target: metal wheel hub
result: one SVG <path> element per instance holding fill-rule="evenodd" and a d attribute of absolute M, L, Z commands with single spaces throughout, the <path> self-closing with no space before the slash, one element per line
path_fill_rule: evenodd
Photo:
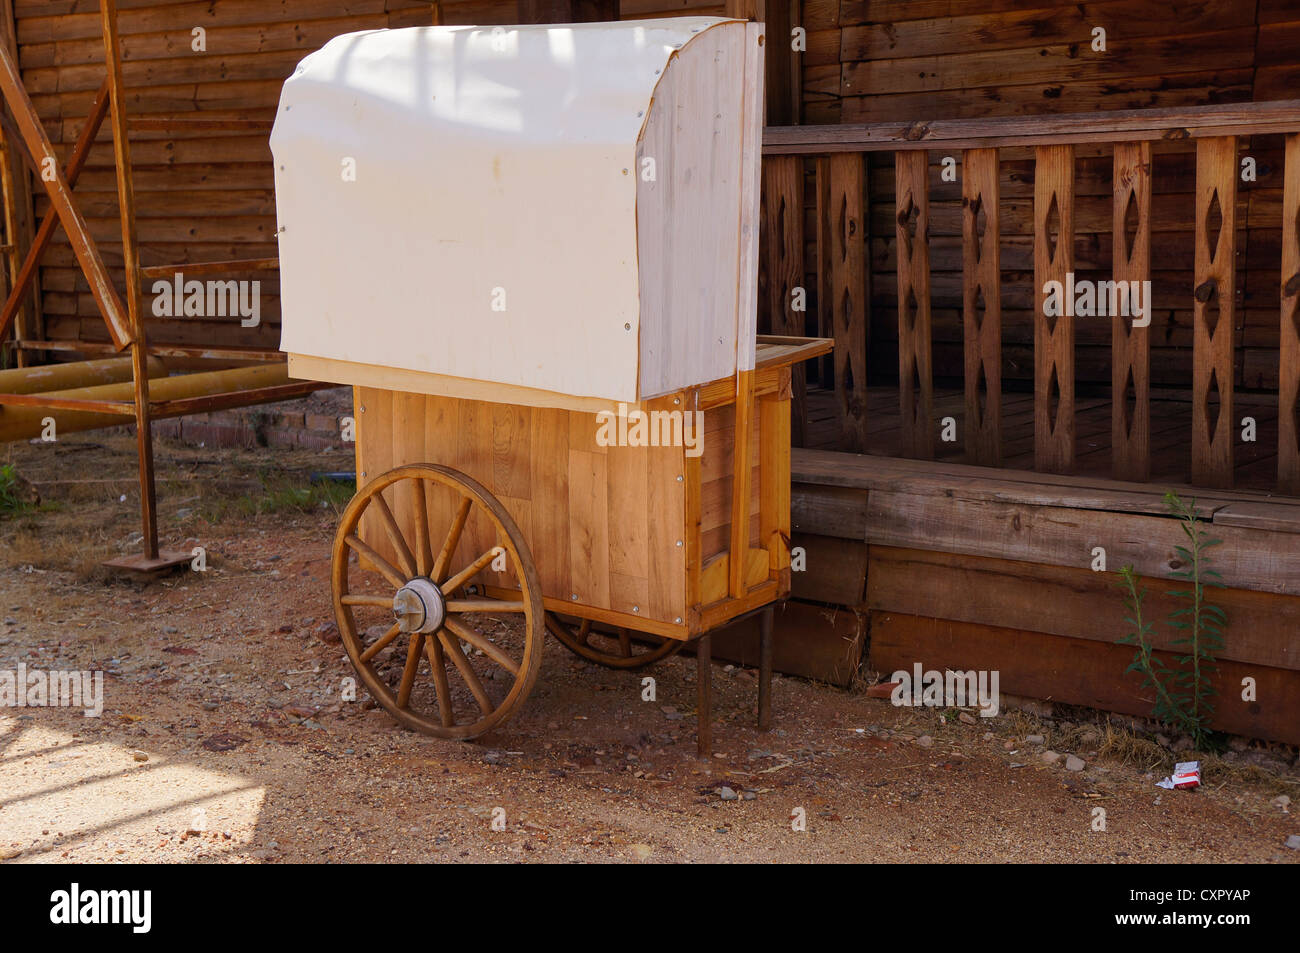
<path fill-rule="evenodd" d="M 438 586 L 425 577 L 415 577 L 395 593 L 392 606 L 395 618 L 402 633 L 435 633 L 442 626 L 446 616 L 445 600 Z"/>

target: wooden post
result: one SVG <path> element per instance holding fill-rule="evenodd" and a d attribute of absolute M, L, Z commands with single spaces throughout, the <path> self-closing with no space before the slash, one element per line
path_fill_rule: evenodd
<path fill-rule="evenodd" d="M 1134 318 L 1112 313 L 1112 471 L 1115 479 L 1145 482 L 1150 477 L 1149 326 L 1134 326 Z M 1113 163 L 1113 278 L 1118 287 L 1132 289 L 1151 279 L 1151 153 L 1150 142 L 1116 143 Z M 1151 302 L 1144 292 L 1147 323 L 1151 318 Z"/>
<path fill-rule="evenodd" d="M 1198 139 L 1196 169 L 1195 270 L 1193 360 L 1192 483 L 1220 488 L 1231 488 L 1233 481 L 1233 441 L 1235 433 L 1233 401 L 1235 298 L 1235 253 L 1237 158 L 1237 142 L 1235 136 Z"/>
<path fill-rule="evenodd" d="M 760 731 L 770 730 L 771 720 L 771 683 L 773 648 L 774 607 L 770 605 L 761 610 L 759 621 L 760 636 L 759 665 L 758 727 Z"/>
<path fill-rule="evenodd" d="M 4 232 L 7 249 L 4 256 L 8 265 L 3 287 L 6 294 L 11 292 L 17 279 L 21 257 L 32 244 L 34 211 L 30 173 L 21 153 L 22 145 L 12 140 L 0 129 L 0 198 L 4 205 Z M 45 338 L 40 287 L 32 287 L 30 298 L 25 295 L 16 303 L 22 311 L 15 324 L 15 338 L 19 341 Z M 12 0 L 0 0 L 0 45 L 17 63 L 18 49 Z M 20 368 L 39 360 L 39 353 L 19 350 L 17 357 Z M 7 337 L 7 332 L 0 330 L 0 344 Z"/>
<path fill-rule="evenodd" d="M 803 260 L 804 243 L 803 214 L 803 178 L 802 159 L 798 156 L 775 156 L 763 160 L 763 183 L 766 248 L 765 260 L 771 332 L 777 335 L 803 336 L 807 333 L 805 325 L 807 294 Z M 806 375 L 802 365 L 793 368 L 792 395 L 792 430 L 794 446 L 803 446 L 806 415 Z M 796 289 L 803 303 L 802 310 L 796 310 Z"/>
<path fill-rule="evenodd" d="M 712 699 L 711 634 L 707 632 L 696 641 L 697 679 L 697 758 L 709 760 L 712 756 L 712 744 L 711 703 Z"/>
<path fill-rule="evenodd" d="M 833 237 L 831 225 L 832 217 L 830 209 L 831 201 L 830 160 L 828 156 L 820 156 L 813 161 L 815 186 L 814 232 L 816 266 L 817 336 L 834 338 L 832 264 Z M 833 352 L 821 358 L 816 365 L 818 383 L 824 388 L 833 386 L 835 359 Z"/>
<path fill-rule="evenodd" d="M 987 466 L 1001 466 L 1001 390 L 1000 221 L 999 157 L 997 149 L 973 149 L 964 151 L 962 162 L 963 214 L 963 308 L 965 371 L 965 445 L 969 463 Z"/>
<path fill-rule="evenodd" d="M 1300 133 L 1286 136 L 1282 225 L 1283 230 L 1282 243 L 1279 417 L 1279 491 L 1300 496 Z"/>
<path fill-rule="evenodd" d="M 108 74 L 117 183 L 122 231 L 128 314 L 132 336 L 132 354 L 134 375 L 142 528 L 145 561 L 153 562 L 159 559 L 152 441 L 149 405 L 149 381 L 147 373 L 147 346 L 141 297 L 131 160 L 124 99 L 116 0 L 100 0 L 106 66 Z"/>
<path fill-rule="evenodd" d="M 928 170 L 928 153 L 922 149 L 896 153 L 896 234 L 898 289 L 898 324 L 900 423 L 903 456 L 931 460 L 934 454 L 933 387 L 931 365 L 931 341 Z"/>
<path fill-rule="evenodd" d="M 865 164 L 861 153 L 835 153 L 829 160 L 829 203 L 825 210 L 830 216 L 831 311 L 834 341 L 835 386 L 841 427 L 840 450 L 863 453 L 867 448 L 867 339 L 869 315 L 869 296 L 865 236 L 866 211 Z"/>
<path fill-rule="evenodd" d="M 745 580 L 749 547 L 752 474 L 751 453 L 752 432 L 754 419 L 754 371 L 741 369 L 737 374 L 735 412 L 734 416 L 735 428 L 733 447 L 732 499 L 729 556 L 729 593 L 732 598 L 742 598 L 747 590 Z"/>
<path fill-rule="evenodd" d="M 1074 328 L 1070 287 L 1073 265 L 1074 154 L 1072 145 L 1036 146 L 1034 222 L 1035 298 L 1037 306 L 1034 318 L 1035 384 L 1035 469 L 1061 473 L 1070 472 L 1075 463 Z M 1048 282 L 1055 284 L 1055 296 L 1048 295 Z"/>

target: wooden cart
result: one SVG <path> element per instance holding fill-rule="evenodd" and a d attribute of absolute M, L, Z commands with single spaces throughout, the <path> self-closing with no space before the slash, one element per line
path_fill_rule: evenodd
<path fill-rule="evenodd" d="M 280 227 L 284 338 L 293 377 L 354 385 L 358 492 L 342 516 L 333 551 L 333 596 L 343 643 L 367 689 L 401 724 L 439 737 L 469 739 L 498 726 L 523 703 L 538 676 L 545 630 L 588 661 L 626 670 L 649 664 L 698 639 L 700 751 L 710 751 L 709 632 L 788 593 L 791 365 L 829 351 L 826 340 L 755 337 L 762 26 L 712 17 L 565 27 L 399 30 L 340 37 L 309 58 L 286 85 L 274 135 Z M 769 721 L 771 610 L 761 627 L 760 724 Z M 419 166 L 420 187 L 402 178 Z M 411 106 L 413 82 L 426 97 Z"/>

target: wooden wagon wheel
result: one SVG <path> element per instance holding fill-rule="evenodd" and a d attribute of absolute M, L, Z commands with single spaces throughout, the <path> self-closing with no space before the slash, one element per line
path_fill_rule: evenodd
<path fill-rule="evenodd" d="M 593 628 L 590 620 L 583 619 L 574 627 L 559 619 L 554 613 L 546 612 L 545 619 L 547 629 L 565 646 L 584 659 L 610 668 L 628 670 L 641 668 L 676 654 L 685 643 L 680 640 L 663 638 L 659 644 L 645 644 L 643 640 L 661 638 L 637 632 L 635 638 L 630 630 L 620 627 L 616 634 L 609 634 Z"/>
<path fill-rule="evenodd" d="M 467 739 L 482 735 L 509 717 L 525 701 L 538 675 L 542 657 L 543 608 L 540 582 L 529 551 L 515 522 L 495 497 L 472 478 L 447 466 L 416 464 L 390 470 L 362 487 L 345 510 L 334 541 L 332 575 L 336 618 L 345 649 L 370 694 L 404 726 L 442 738 Z M 518 597 L 506 600 L 467 597 L 464 590 L 474 577 L 498 561 L 504 552 L 519 583 Z M 461 542 L 493 535 L 497 542 L 457 563 L 456 554 Z M 377 551 L 376 540 L 362 538 L 382 531 L 395 555 L 397 566 Z M 392 503 L 404 500 L 407 526 L 399 527 Z M 479 533 L 464 535 L 468 523 Z"/>

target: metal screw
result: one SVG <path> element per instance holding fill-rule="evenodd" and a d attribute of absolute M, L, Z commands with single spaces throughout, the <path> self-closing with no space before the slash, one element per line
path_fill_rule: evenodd
<path fill-rule="evenodd" d="M 621 170 L 623 175 L 627 175 L 628 174 L 628 170 L 629 169 L 625 168 Z"/>
<path fill-rule="evenodd" d="M 674 397 L 673 401 L 674 405 L 679 405 L 680 403 L 680 398 L 678 397 Z"/>
<path fill-rule="evenodd" d="M 679 548 L 683 546 L 683 541 L 679 539 L 680 540 L 677 540 L 675 545 Z"/>
<path fill-rule="evenodd" d="M 360 408 L 360 409 L 361 414 L 366 412 L 366 408 L 363 404 Z"/>
<path fill-rule="evenodd" d="M 630 323 L 625 323 L 624 326 L 625 330 L 629 330 L 632 328 L 631 327 Z"/>
<path fill-rule="evenodd" d="M 634 605 L 631 610 L 635 613 L 639 613 L 639 606 Z"/>
<path fill-rule="evenodd" d="M 578 599 L 578 595 L 576 593 L 572 593 L 574 594 L 571 594 L 571 599 L 572 601 L 576 601 Z"/>
<path fill-rule="evenodd" d="M 682 622 L 682 618 L 680 617 L 676 617 L 675 619 L 675 623 L 677 624 L 681 624 Z"/>
<path fill-rule="evenodd" d="M 363 478 L 367 477 L 367 473 L 366 471 L 362 471 L 361 476 Z"/>
<path fill-rule="evenodd" d="M 679 483 L 684 481 L 684 479 L 683 475 L 679 475 L 675 478 Z"/>

